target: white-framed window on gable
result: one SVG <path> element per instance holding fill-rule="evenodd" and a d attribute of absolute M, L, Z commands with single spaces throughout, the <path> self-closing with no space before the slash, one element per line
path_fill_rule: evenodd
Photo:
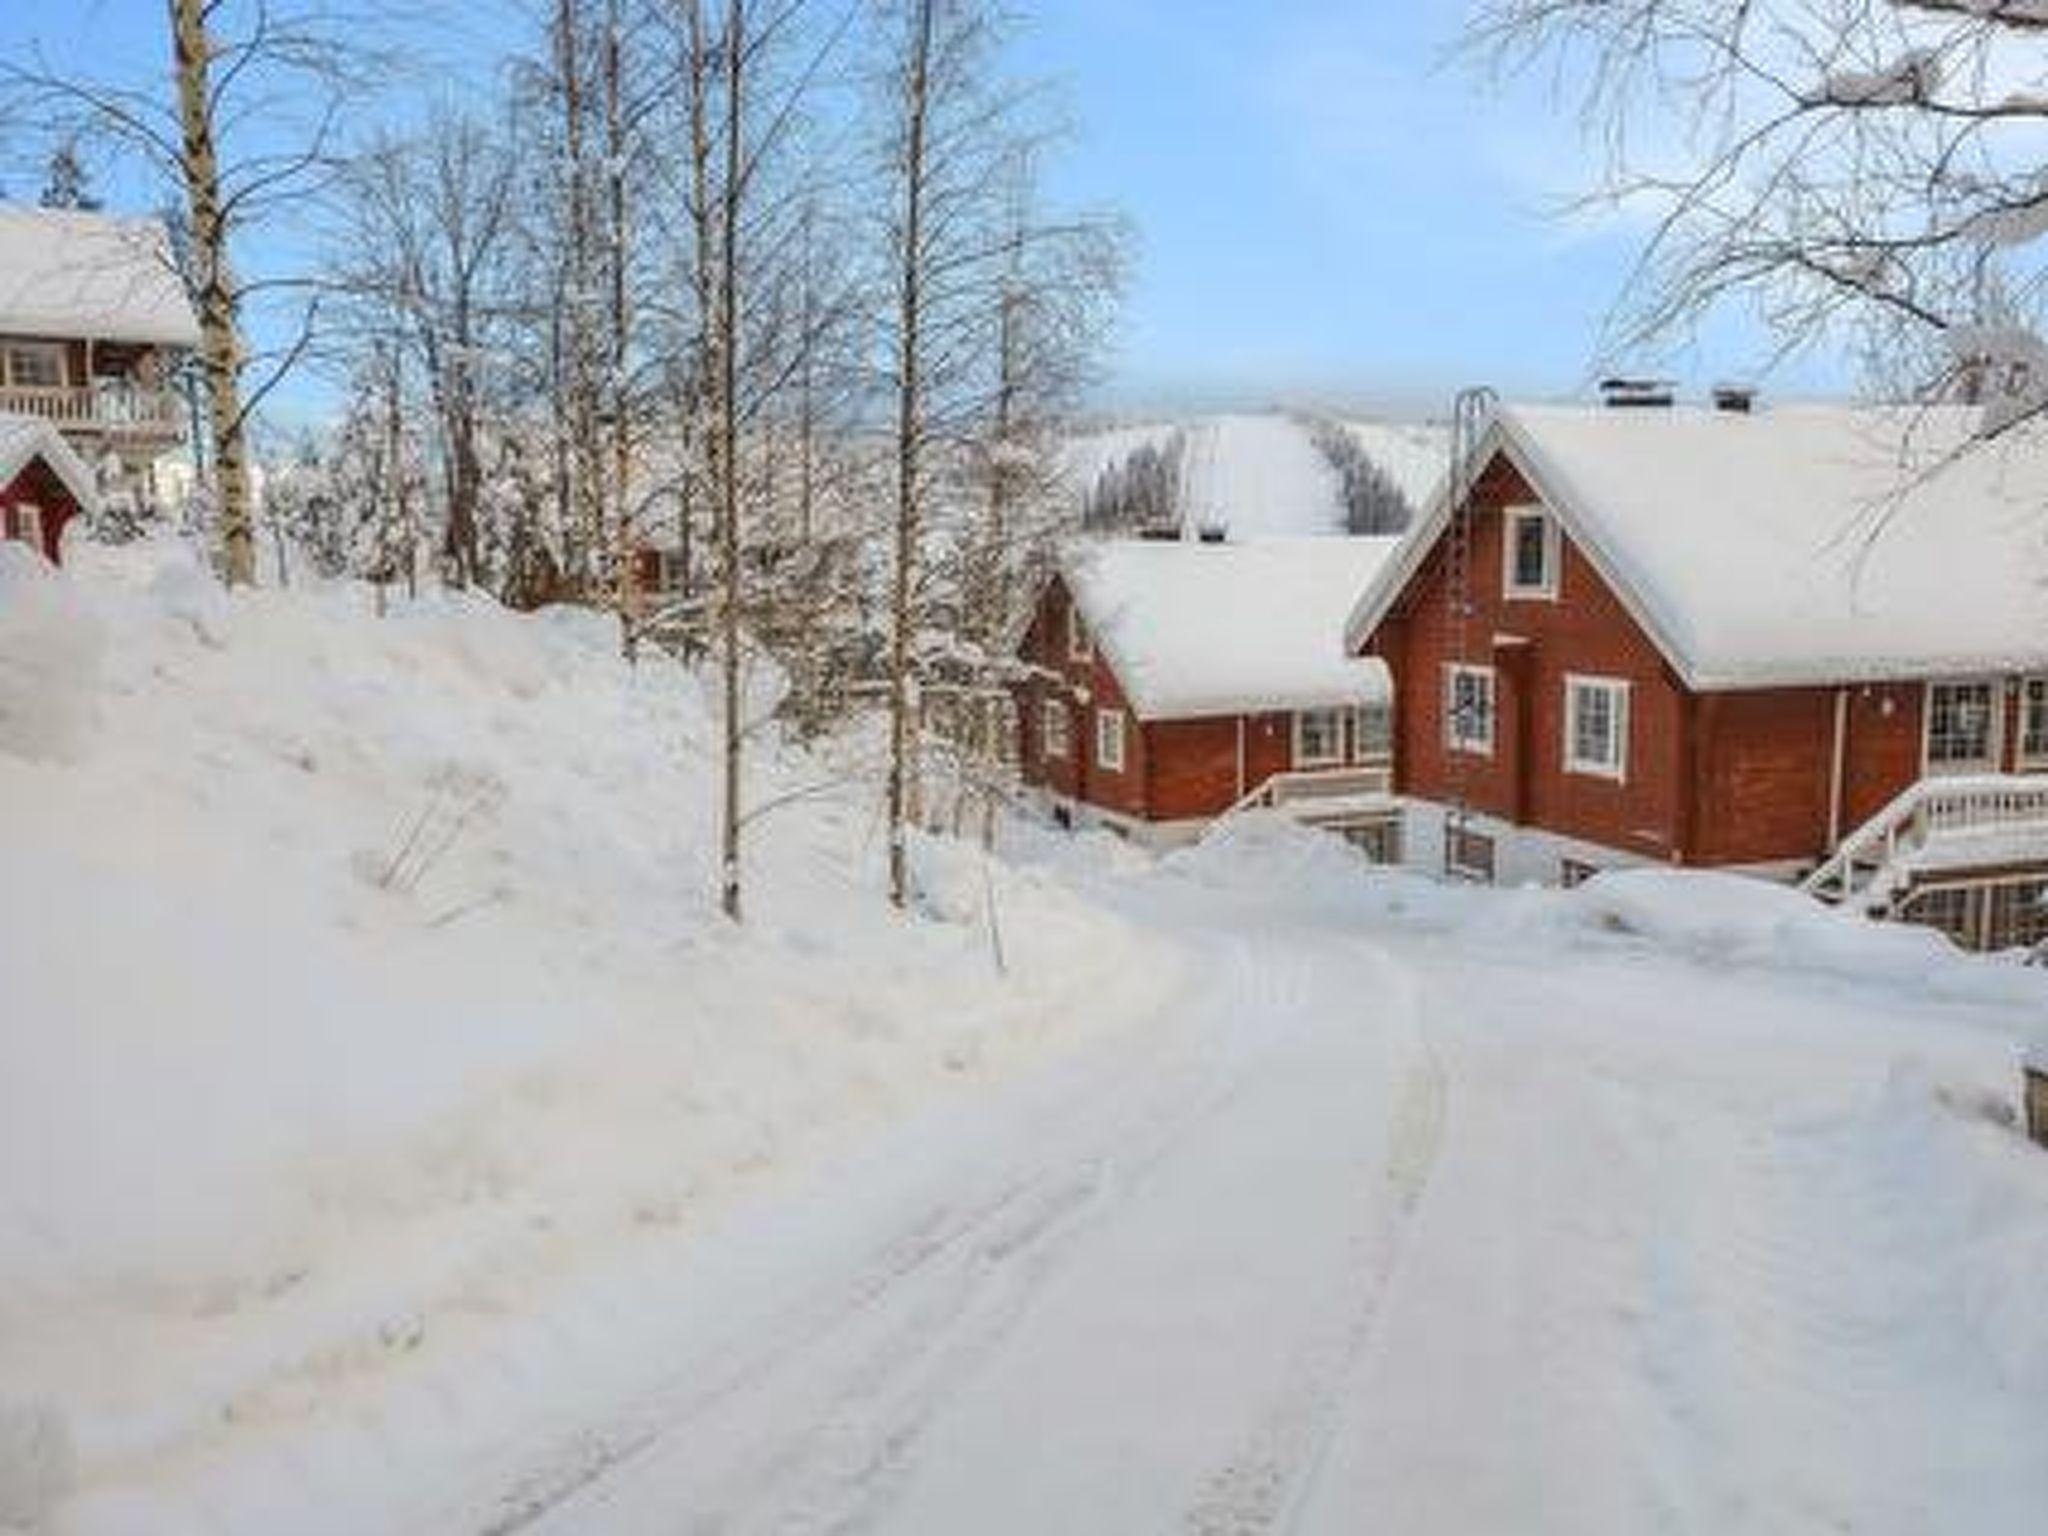
<path fill-rule="evenodd" d="M 1297 711 L 1293 717 L 1293 765 L 1297 768 L 1330 767 L 1344 761 L 1345 711 L 1337 708 Z"/>
<path fill-rule="evenodd" d="M 1091 659 L 1092 648 L 1087 629 L 1077 604 L 1070 602 L 1067 608 L 1067 653 L 1070 660 L 1080 661 Z"/>
<path fill-rule="evenodd" d="M 1988 772 L 1996 768 L 1999 754 L 2000 687 L 1987 680 L 1929 683 L 1925 693 L 1924 765 L 1929 773 Z"/>
<path fill-rule="evenodd" d="M 1447 747 L 1454 751 L 1490 756 L 1494 751 L 1495 729 L 1495 676 L 1491 667 L 1452 663 L 1445 666 L 1445 739 Z"/>
<path fill-rule="evenodd" d="M 1559 536 L 1556 522 L 1541 506 L 1514 506 L 1503 511 L 1503 592 L 1507 598 L 1554 599 L 1558 594 Z"/>
<path fill-rule="evenodd" d="M 63 388 L 67 381 L 66 349 L 60 342 L 7 342 L 4 348 L 6 383 L 15 388 Z"/>
<path fill-rule="evenodd" d="M 1121 710 L 1097 709 L 1095 713 L 1095 755 L 1097 767 L 1109 772 L 1123 772 L 1125 765 L 1125 719 Z"/>
<path fill-rule="evenodd" d="M 1042 701 L 1040 714 L 1042 757 L 1050 759 L 1065 759 L 1071 754 L 1071 736 L 1069 711 L 1064 701 L 1055 697 L 1047 697 Z"/>
<path fill-rule="evenodd" d="M 1565 679 L 1565 764 L 1566 772 L 1622 780 L 1626 777 L 1628 749 L 1630 684 L 1622 680 L 1568 674 Z"/>
<path fill-rule="evenodd" d="M 2020 700 L 2020 735 L 2018 756 L 2020 767 L 2032 769 L 2048 768 L 2048 676 L 2024 679 Z"/>

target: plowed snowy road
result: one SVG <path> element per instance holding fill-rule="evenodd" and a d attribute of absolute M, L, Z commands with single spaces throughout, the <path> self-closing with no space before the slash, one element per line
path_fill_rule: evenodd
<path fill-rule="evenodd" d="M 1891 1141 L 1886 1085 L 1901 1048 L 1964 1073 L 1982 1070 L 1993 1039 L 1962 1028 L 1932 1038 L 1907 1009 L 1778 976 L 1763 982 L 1620 946 L 1488 959 L 1468 940 L 1370 938 L 1201 893 L 1167 915 L 1197 960 L 1174 1008 L 1105 1046 L 909 1134 L 770 1213 L 676 1291 L 702 1342 L 665 1363 L 667 1385 L 525 1468 L 473 1527 L 499 1532 L 1398 1532 L 1973 1529 L 2048 1492 L 2040 1402 L 1972 1342 L 1924 1197 L 1890 1187 L 1900 1160 L 1939 1150 Z"/>

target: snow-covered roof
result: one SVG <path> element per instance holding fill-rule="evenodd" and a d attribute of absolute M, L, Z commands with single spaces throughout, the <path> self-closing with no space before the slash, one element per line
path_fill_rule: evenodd
<path fill-rule="evenodd" d="M 1343 623 L 1354 599 L 1400 543 L 1395 537 L 1268 538 L 1226 543 L 1128 540 L 1081 544 L 1069 551 L 1061 570 L 1087 624 L 1139 718 L 1180 718 L 1385 701 L 1391 695 L 1388 674 L 1381 661 L 1346 655 Z"/>
<path fill-rule="evenodd" d="M 2022 430 L 1982 445 L 1972 438 L 1980 413 L 1959 407 L 1784 405 L 1744 414 L 1696 406 L 1645 409 L 1504 406 L 1479 447 L 1480 463 L 1504 452 L 1690 687 L 1705 690 L 1878 680 L 2048 668 L 2048 436 Z M 1358 646 L 1382 619 L 1443 531 L 1449 509 L 1441 494 L 1352 611 L 1346 640 Z"/>
<path fill-rule="evenodd" d="M 90 512 L 97 508 L 97 485 L 94 475 L 51 423 L 40 418 L 0 413 L 0 489 L 4 489 L 33 459 L 42 458 L 74 497 L 81 509 Z"/>
<path fill-rule="evenodd" d="M 196 317 L 170 258 L 167 235 L 159 221 L 66 210 L 0 206 L 0 333 L 66 339 L 84 339 L 192 347 L 200 342 Z"/>

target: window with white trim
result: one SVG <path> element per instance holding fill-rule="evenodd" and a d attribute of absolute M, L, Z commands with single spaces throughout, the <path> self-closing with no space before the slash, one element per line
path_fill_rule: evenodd
<path fill-rule="evenodd" d="M 1624 680 L 1568 675 L 1565 680 L 1565 767 L 1568 772 L 1622 780 L 1626 776 L 1630 685 Z"/>
<path fill-rule="evenodd" d="M 1559 539 L 1556 521 L 1540 507 L 1510 507 L 1503 511 L 1504 553 L 1503 591 L 1508 598 L 1556 598 L 1558 587 Z"/>
<path fill-rule="evenodd" d="M 44 551 L 44 530 L 43 511 L 38 504 L 18 503 L 14 509 L 14 537 L 40 551 Z"/>
<path fill-rule="evenodd" d="M 4 353 L 7 385 L 21 388 L 63 388 L 67 381 L 66 354 L 63 345 L 56 343 L 26 342 L 10 342 L 5 346 Z"/>
<path fill-rule="evenodd" d="M 1358 761 L 1367 761 L 1388 756 L 1392 750 L 1392 711 L 1391 704 L 1366 704 L 1357 711 L 1354 756 Z"/>
<path fill-rule="evenodd" d="M 2048 767 L 2048 677 L 2037 677 L 2024 680 L 2021 697 L 2019 759 L 2023 765 L 2031 767 Z"/>
<path fill-rule="evenodd" d="M 1067 652 L 1070 660 L 1088 660 L 1092 653 L 1089 636 L 1077 605 L 1070 603 L 1067 610 Z"/>
<path fill-rule="evenodd" d="M 1996 684 L 1986 681 L 1928 683 L 1926 697 L 1925 756 L 1927 769 L 1934 772 L 1988 771 L 1996 767 L 1998 740 L 1998 692 Z"/>
<path fill-rule="evenodd" d="M 1298 768 L 1332 766 L 1341 763 L 1344 757 L 1344 711 L 1336 708 L 1297 711 L 1293 718 L 1293 765 Z"/>
<path fill-rule="evenodd" d="M 1445 665 L 1445 742 L 1450 750 L 1490 756 L 1494 749 L 1495 723 L 1495 676 L 1491 667 L 1451 663 Z"/>
<path fill-rule="evenodd" d="M 1041 704 L 1042 757 L 1064 759 L 1071 754 L 1070 716 L 1066 704 L 1061 699 L 1048 697 Z"/>
<path fill-rule="evenodd" d="M 1122 772 L 1125 765 L 1125 720 L 1121 710 L 1098 709 L 1095 714 L 1096 742 L 1096 762 L 1099 767 L 1109 772 Z"/>

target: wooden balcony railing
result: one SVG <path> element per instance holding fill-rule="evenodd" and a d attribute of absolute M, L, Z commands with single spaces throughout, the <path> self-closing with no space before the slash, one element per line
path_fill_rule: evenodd
<path fill-rule="evenodd" d="M 1298 814 L 1310 814 L 1319 803 L 1327 810 L 1335 803 L 1377 799 L 1392 793 L 1391 757 L 1375 756 L 1359 763 L 1286 771 L 1271 775 L 1245 795 L 1228 814 L 1256 808 L 1288 809 Z"/>
<path fill-rule="evenodd" d="M 176 437 L 186 422 L 185 402 L 172 391 L 131 386 L 104 386 L 96 388 L 21 386 L 0 386 L 0 412 L 40 417 L 70 431 L 148 437 Z"/>

